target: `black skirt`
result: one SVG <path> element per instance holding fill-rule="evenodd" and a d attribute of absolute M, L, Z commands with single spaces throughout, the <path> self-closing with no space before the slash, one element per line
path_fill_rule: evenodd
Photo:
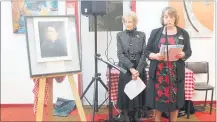
<path fill-rule="evenodd" d="M 126 71 L 128 72 L 125 74 L 120 72 L 119 76 L 118 91 L 118 96 L 117 105 L 120 110 L 134 110 L 136 108 L 141 107 L 145 107 L 145 102 L 146 98 L 145 94 L 146 89 L 142 92 L 136 97 L 132 100 L 130 100 L 128 96 L 125 94 L 124 90 L 125 86 L 128 82 L 132 80 L 132 73 L 131 75 L 130 71 Z M 147 81 L 145 67 L 144 70 L 140 72 L 140 77 L 147 86 Z M 138 67 L 137 66 L 137 65 L 136 61 L 132 61 L 133 65 L 134 63 L 134 68 Z"/>

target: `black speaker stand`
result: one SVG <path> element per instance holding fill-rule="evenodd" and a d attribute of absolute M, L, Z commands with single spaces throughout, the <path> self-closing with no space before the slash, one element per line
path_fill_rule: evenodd
<path fill-rule="evenodd" d="M 98 64 L 96 56 L 97 57 L 101 55 L 97 54 L 97 15 L 95 14 L 93 14 L 94 18 L 94 24 L 95 28 L 94 26 L 95 38 L 95 53 L 94 57 L 95 61 L 95 74 L 91 81 L 85 90 L 81 97 L 81 99 L 82 99 L 94 81 L 94 89 L 93 102 L 93 106 L 89 105 L 91 106 L 93 110 L 92 117 L 92 121 L 94 122 L 95 111 L 96 112 L 98 112 L 98 109 L 104 104 L 107 99 L 98 107 L 98 82 L 100 82 L 104 88 L 108 91 L 108 89 L 104 82 L 102 81 L 100 76 L 102 75 L 99 73 L 98 72 Z M 88 101 L 87 99 L 88 103 L 91 103 Z"/>

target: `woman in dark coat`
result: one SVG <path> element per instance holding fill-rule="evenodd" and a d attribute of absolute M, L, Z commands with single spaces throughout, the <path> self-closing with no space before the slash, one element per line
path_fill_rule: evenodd
<path fill-rule="evenodd" d="M 146 85 L 146 79 L 145 66 L 146 62 L 145 53 L 146 41 L 146 37 L 144 32 L 136 31 L 135 26 L 136 28 L 137 21 L 137 17 L 135 13 L 131 12 L 123 16 L 123 22 L 125 26 L 126 30 L 122 31 L 117 34 L 117 54 L 119 61 L 119 66 L 127 70 L 126 74 L 122 73 L 121 72 L 119 76 L 118 95 L 118 99 L 117 103 L 118 107 L 124 114 L 120 114 L 122 115 L 125 121 L 129 121 L 128 113 L 129 111 L 137 109 L 135 116 L 135 119 L 138 119 L 138 108 L 140 107 L 144 107 L 145 105 L 145 90 L 132 100 L 130 100 L 126 94 L 124 92 L 124 88 L 127 83 L 132 80 L 136 80 L 139 76 L 141 79 Z"/>
<path fill-rule="evenodd" d="M 147 89 L 147 96 L 146 103 L 148 107 L 155 109 L 155 121 L 160 121 L 162 112 L 170 112 L 170 121 L 176 121 L 178 112 L 179 109 L 183 107 L 185 98 L 184 91 L 185 69 L 185 60 L 191 56 L 192 52 L 190 44 L 190 40 L 188 32 L 181 28 L 177 26 L 178 21 L 178 17 L 177 13 L 175 9 L 171 7 L 166 7 L 163 11 L 161 17 L 161 21 L 162 27 L 152 30 L 146 49 L 145 54 L 150 61 L 149 75 L 149 79 Z M 172 61 L 168 63 L 162 59 L 166 58 L 162 56 L 159 53 L 160 46 L 167 43 L 165 35 L 166 29 L 167 26 L 168 44 L 174 45 L 179 44 L 184 45 L 183 49 L 176 57 L 178 61 Z M 170 78 L 169 77 L 168 71 L 170 71 Z M 169 89 L 169 84 L 171 85 Z M 170 83 L 169 80 L 170 79 Z"/>

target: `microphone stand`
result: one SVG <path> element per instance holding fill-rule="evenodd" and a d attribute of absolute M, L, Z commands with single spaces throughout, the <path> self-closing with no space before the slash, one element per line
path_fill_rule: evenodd
<path fill-rule="evenodd" d="M 165 30 L 166 40 L 166 46 L 167 56 L 167 60 L 166 60 L 168 67 L 167 65 L 168 73 L 167 74 L 169 77 L 168 81 L 169 79 L 169 104 L 168 108 L 169 118 L 169 122 L 171 122 L 171 117 L 170 119 L 171 116 L 170 111 L 171 97 L 171 87 L 170 89 L 171 81 L 171 76 L 169 66 L 169 53 L 168 44 L 169 46 L 168 40 L 167 27 L 168 26 L 165 26 Z"/>
<path fill-rule="evenodd" d="M 125 73 L 128 71 L 124 69 L 115 65 L 111 64 L 111 63 L 106 61 L 101 58 L 98 57 L 100 56 L 96 56 L 97 59 L 105 63 L 105 65 L 106 63 L 109 69 L 109 85 L 108 83 L 109 87 L 108 89 L 109 91 L 109 115 L 108 122 L 111 122 L 113 118 L 112 112 L 113 114 L 112 110 L 113 106 L 111 100 L 111 69 L 114 68 L 120 71 L 121 72 Z"/>

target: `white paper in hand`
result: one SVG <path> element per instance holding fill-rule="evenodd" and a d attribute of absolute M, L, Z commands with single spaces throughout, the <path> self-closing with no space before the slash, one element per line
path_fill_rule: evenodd
<path fill-rule="evenodd" d="M 136 79 L 138 80 L 131 80 L 130 82 L 125 85 L 124 91 L 128 97 L 132 100 L 133 99 L 143 91 L 146 87 L 146 86 L 140 78 Z"/>

